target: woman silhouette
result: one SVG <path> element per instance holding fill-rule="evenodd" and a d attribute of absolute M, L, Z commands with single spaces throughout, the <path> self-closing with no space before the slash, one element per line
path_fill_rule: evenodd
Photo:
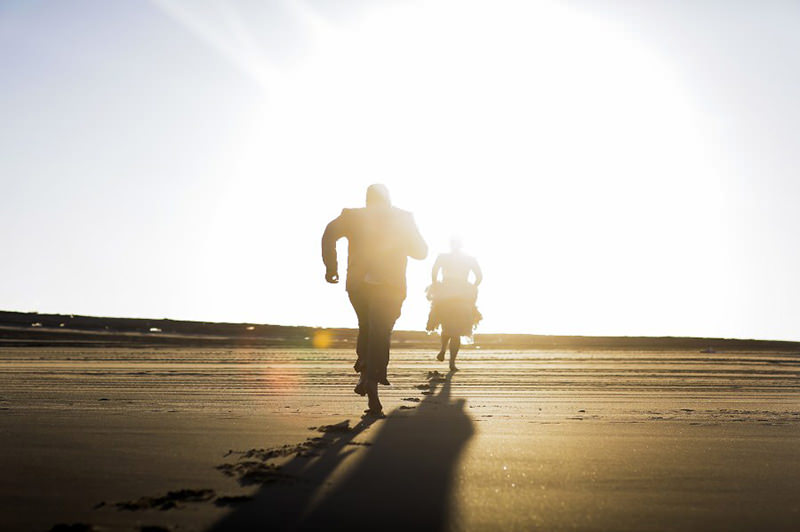
<path fill-rule="evenodd" d="M 426 329 L 432 332 L 441 325 L 441 349 L 437 356 L 438 361 L 443 361 L 449 342 L 451 371 L 456 371 L 455 361 L 460 347 L 460 336 L 471 336 L 474 328 L 482 318 L 476 306 L 477 289 L 482 280 L 482 272 L 476 260 L 461 251 L 462 244 L 458 238 L 452 238 L 450 253 L 442 253 L 437 257 L 432 270 L 432 285 L 427 289 L 428 298 L 431 302 L 431 308 Z M 474 276 L 474 282 L 470 283 L 469 276 L 471 271 Z M 443 280 L 439 281 L 439 271 L 441 271 Z"/>

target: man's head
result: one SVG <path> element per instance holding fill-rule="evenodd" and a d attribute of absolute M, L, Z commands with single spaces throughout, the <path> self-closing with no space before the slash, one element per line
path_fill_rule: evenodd
<path fill-rule="evenodd" d="M 368 187 L 366 197 L 366 203 L 367 207 L 391 207 L 391 202 L 389 192 L 387 187 L 382 184 L 373 184 Z"/>
<path fill-rule="evenodd" d="M 463 243 L 460 237 L 456 235 L 452 235 L 450 241 L 450 248 L 452 252 L 460 252 L 463 246 Z"/>

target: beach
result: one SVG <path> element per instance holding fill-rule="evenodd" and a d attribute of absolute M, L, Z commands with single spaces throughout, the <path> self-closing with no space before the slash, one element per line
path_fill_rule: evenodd
<path fill-rule="evenodd" d="M 430 350 L 393 350 L 389 371 L 390 386 L 381 389 L 386 419 L 361 420 L 366 400 L 354 394 L 351 349 L 157 348 L 44 347 L 0 347 L 0 528 L 4 530 L 49 530 L 60 524 L 76 530 L 261 530 L 269 529 L 512 530 L 796 530 L 800 509 L 800 355 L 788 352 L 742 352 L 465 349 L 459 356 L 460 371 L 450 374 Z"/>

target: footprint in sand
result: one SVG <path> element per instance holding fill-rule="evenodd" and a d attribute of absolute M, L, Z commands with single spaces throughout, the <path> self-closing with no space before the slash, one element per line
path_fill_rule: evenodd
<path fill-rule="evenodd" d="M 431 383 L 442 383 L 446 381 L 446 377 L 442 374 L 435 370 L 433 371 L 429 371 L 427 375 L 427 380 Z"/>
<path fill-rule="evenodd" d="M 241 495 L 236 496 L 220 496 L 215 499 L 214 504 L 220 507 L 226 507 L 237 506 L 248 502 L 253 500 L 253 496 Z"/>
<path fill-rule="evenodd" d="M 96 530 L 93 526 L 85 523 L 76 523 L 68 524 L 64 523 L 60 523 L 53 526 L 50 530 L 50 532 L 91 532 Z"/>
<path fill-rule="evenodd" d="M 180 489 L 182 490 L 170 491 L 165 496 L 153 497 L 144 496 L 134 501 L 125 501 L 116 503 L 116 507 L 120 510 L 134 511 L 158 508 L 161 510 L 166 510 L 178 507 L 180 503 L 193 502 L 205 502 L 211 500 L 215 495 L 214 490 L 210 489 Z"/>

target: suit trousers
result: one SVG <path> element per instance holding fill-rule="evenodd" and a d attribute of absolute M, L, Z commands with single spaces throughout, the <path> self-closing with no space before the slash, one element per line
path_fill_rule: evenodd
<path fill-rule="evenodd" d="M 387 373 L 389 358 L 391 334 L 395 323 L 400 314 L 405 295 L 398 287 L 365 283 L 349 291 L 349 297 L 358 319 L 359 330 L 356 351 L 358 358 L 354 367 L 357 372 L 366 373 L 367 379 L 377 381 L 384 384 L 388 384 Z"/>

